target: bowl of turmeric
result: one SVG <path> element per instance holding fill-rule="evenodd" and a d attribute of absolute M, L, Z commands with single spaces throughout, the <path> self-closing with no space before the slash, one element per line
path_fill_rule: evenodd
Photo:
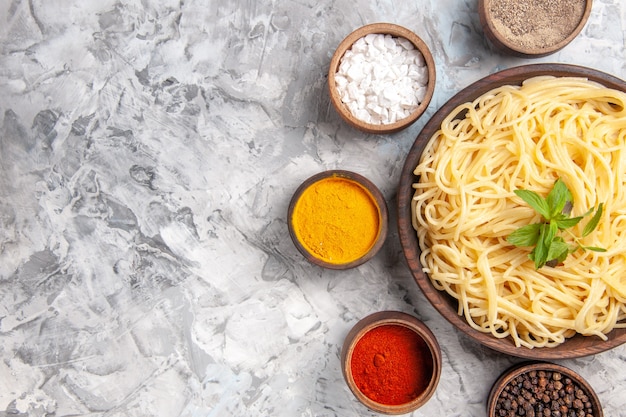
<path fill-rule="evenodd" d="M 343 170 L 329 170 L 314 175 L 303 182 L 295 192 L 290 202 L 288 212 L 288 226 L 291 239 L 298 250 L 309 262 L 326 268 L 341 270 L 356 267 L 370 260 L 382 247 L 388 231 L 388 213 L 385 199 L 379 189 L 371 181 L 359 174 Z"/>
<path fill-rule="evenodd" d="M 341 356 L 342 372 L 347 385 L 358 400 L 372 411 L 385 414 L 404 414 L 409 413 L 423 406 L 434 394 L 441 375 L 442 361 L 440 347 L 435 337 L 428 327 L 414 316 L 398 311 L 380 311 L 361 319 L 349 332 L 342 347 Z"/>

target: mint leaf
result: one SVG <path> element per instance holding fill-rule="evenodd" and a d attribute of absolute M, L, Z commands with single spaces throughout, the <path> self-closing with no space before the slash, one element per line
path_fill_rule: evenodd
<path fill-rule="evenodd" d="M 581 221 L 583 217 L 581 216 L 582 217 L 566 218 L 555 220 L 557 224 L 559 229 L 562 230 L 570 228 L 575 226 Z"/>
<path fill-rule="evenodd" d="M 570 248 L 568 244 L 558 235 L 551 243 L 548 252 L 547 259 L 554 260 L 557 265 L 561 263 L 565 260 L 569 253 Z"/>
<path fill-rule="evenodd" d="M 537 223 L 538 224 L 532 224 L 521 227 L 510 234 L 506 239 L 510 243 L 518 247 L 523 246 L 532 246 L 536 244 L 539 238 L 539 233 L 541 224 Z"/>
<path fill-rule="evenodd" d="M 516 190 L 513 192 L 528 204 L 536 211 L 540 214 L 546 219 L 550 219 L 550 209 L 545 199 L 533 191 L 523 190 Z"/>
<path fill-rule="evenodd" d="M 600 203 L 598 209 L 592 218 L 587 224 L 583 230 L 582 236 L 585 237 L 589 235 L 597 226 L 602 215 L 603 211 L 603 203 Z"/>
<path fill-rule="evenodd" d="M 572 196 L 571 193 L 563 181 L 559 178 L 554 184 L 552 189 L 546 198 L 546 201 L 549 208 L 550 214 L 546 219 L 550 219 L 556 215 L 561 214 L 567 202 L 572 200 Z"/>
<path fill-rule="evenodd" d="M 550 243 L 553 238 L 555 233 L 553 233 L 552 228 L 549 223 L 544 223 L 540 225 L 540 229 L 539 238 L 531 257 L 535 264 L 535 268 L 538 269 L 543 266 L 548 260 L 548 255 Z"/>
<path fill-rule="evenodd" d="M 506 239 L 510 243 L 518 247 L 529 246 L 535 246 L 528 256 L 534 263 L 536 270 L 546 265 L 554 267 L 563 263 L 569 254 L 579 249 L 600 252 L 607 252 L 604 248 L 592 246 L 588 247 L 582 245 L 579 239 L 567 230 L 578 224 L 583 218 L 592 213 L 593 209 L 588 210 L 583 216 L 569 217 L 573 207 L 573 196 L 563 181 L 559 178 L 555 182 L 552 189 L 545 198 L 532 191 L 526 190 L 514 190 L 515 194 L 523 200 L 543 217 L 543 221 L 538 223 L 523 226 L 511 233 Z M 601 203 L 593 217 L 584 228 L 582 237 L 586 237 L 597 228 L 603 212 L 603 204 Z M 576 245 L 570 246 L 558 233 L 562 231 L 566 231 L 573 236 Z"/>
<path fill-rule="evenodd" d="M 584 246 L 583 248 L 587 250 L 593 251 L 596 252 L 604 252 L 608 251 L 604 248 L 592 246 Z"/>
<path fill-rule="evenodd" d="M 547 233 L 545 237 L 545 243 L 547 247 L 549 247 L 551 243 L 555 238 L 557 234 L 558 230 L 558 225 L 556 221 L 550 221 L 548 224 L 548 229 Z"/>

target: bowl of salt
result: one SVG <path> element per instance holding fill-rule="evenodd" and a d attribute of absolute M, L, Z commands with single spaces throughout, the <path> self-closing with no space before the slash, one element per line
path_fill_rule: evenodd
<path fill-rule="evenodd" d="M 413 124 L 426 110 L 434 93 L 436 77 L 436 69 L 434 60 L 428 47 L 421 38 L 411 31 L 401 26 L 389 23 L 374 23 L 359 28 L 351 33 L 340 43 L 331 59 L 328 76 L 328 85 L 331 102 L 343 120 L 351 126 L 367 133 L 382 134 L 397 132 Z"/>

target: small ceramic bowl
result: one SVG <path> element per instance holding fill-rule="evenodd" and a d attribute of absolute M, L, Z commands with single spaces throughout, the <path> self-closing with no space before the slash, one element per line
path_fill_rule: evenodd
<path fill-rule="evenodd" d="M 487 405 L 487 416 L 492 417 L 526 415 L 542 416 L 545 409 L 551 410 L 550 416 L 558 415 L 565 417 L 572 415 L 580 415 L 596 417 L 602 417 L 603 413 L 601 404 L 596 394 L 587 381 L 574 371 L 564 366 L 548 362 L 526 362 L 517 365 L 504 372 L 495 382 L 489 394 Z"/>
<path fill-rule="evenodd" d="M 367 133 L 384 134 L 400 131 L 415 122 L 426 110 L 432 98 L 435 89 L 436 73 L 435 62 L 428 47 L 421 38 L 411 31 L 401 26 L 388 23 L 375 23 L 358 28 L 352 32 L 340 43 L 331 59 L 328 76 L 328 85 L 331 102 L 343 120 L 353 127 Z M 425 61 L 428 74 L 428 80 L 426 86 L 426 91 L 423 99 L 410 115 L 392 123 L 380 124 L 369 123 L 354 116 L 343 102 L 337 88 L 336 75 L 339 69 L 342 57 L 353 45 L 356 41 L 370 34 L 390 35 L 395 38 L 404 38 L 411 42 L 416 49 L 421 53 Z"/>
<path fill-rule="evenodd" d="M 479 16 L 484 33 L 487 38 L 501 52 L 511 55 L 526 58 L 539 58 L 555 53 L 566 46 L 581 32 L 589 17 L 592 6 L 592 0 L 577 0 L 577 2 L 563 2 L 562 11 L 549 2 L 523 2 L 508 0 L 479 0 L 478 5 Z"/>
<path fill-rule="evenodd" d="M 349 332 L 344 342 L 341 353 L 341 362 L 344 378 L 349 388 L 358 400 L 372 411 L 392 415 L 409 413 L 424 405 L 434 394 L 440 378 L 442 366 L 442 360 L 440 347 L 434 335 L 426 325 L 415 317 L 405 313 L 394 311 L 381 311 L 370 315 L 360 320 Z"/>
<path fill-rule="evenodd" d="M 305 258 L 314 264 L 330 269 L 343 270 L 356 267 L 370 260 L 382 247 L 388 233 L 388 209 L 383 195 L 373 183 L 362 175 L 347 170 L 329 170 L 314 175 L 306 180 L 298 187 L 291 200 L 288 211 L 288 228 L 293 243 Z M 360 202 L 360 210 L 354 206 L 354 202 Z M 338 246 L 340 242 L 339 247 L 329 250 L 331 244 Z M 324 216 L 325 212 L 333 215 Z"/>

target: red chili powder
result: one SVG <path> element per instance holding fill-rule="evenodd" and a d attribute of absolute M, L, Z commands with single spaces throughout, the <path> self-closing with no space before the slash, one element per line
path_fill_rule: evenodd
<path fill-rule="evenodd" d="M 433 362 L 432 355 L 423 339 L 411 329 L 400 325 L 383 325 L 369 331 L 357 342 L 351 358 L 351 369 L 354 380 L 357 386 L 362 393 L 372 400 L 385 405 L 398 405 L 407 403 L 418 397 L 427 387 L 433 372 Z"/>

